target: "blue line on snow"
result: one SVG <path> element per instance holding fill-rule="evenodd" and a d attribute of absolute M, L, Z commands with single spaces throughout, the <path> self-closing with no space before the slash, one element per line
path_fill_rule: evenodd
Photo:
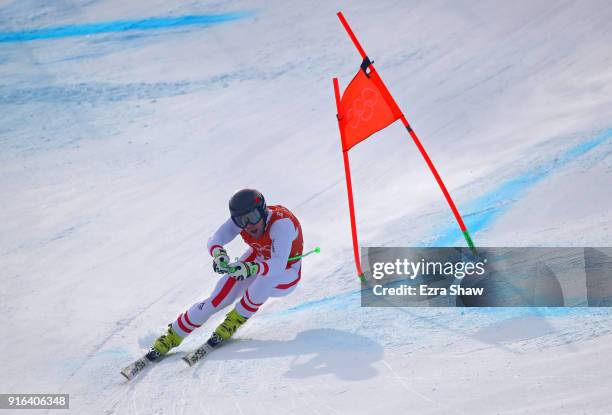
<path fill-rule="evenodd" d="M 481 230 L 508 209 L 509 205 L 531 187 L 558 169 L 562 167 L 608 140 L 612 137 L 612 127 L 595 137 L 569 149 L 562 155 L 502 184 L 498 187 L 469 204 L 469 210 L 478 212 L 464 218 L 471 233 Z M 286 310 L 282 314 L 297 312 L 322 306 L 330 306 L 335 309 L 345 308 L 359 303 L 361 290 L 355 290 L 329 296 L 299 304 Z M 448 231 L 428 246 L 454 246 L 462 241 L 462 237 L 454 227 L 449 226 Z M 547 308 L 543 314 L 550 315 L 565 314 L 567 309 Z M 516 314 L 526 313 L 528 314 L 534 311 L 528 308 L 519 309 Z M 496 312 L 483 308 L 477 308 L 483 312 Z"/>
<path fill-rule="evenodd" d="M 253 12 L 235 12 L 219 14 L 203 15 L 191 15 L 175 17 L 157 17 L 135 20 L 123 20 L 97 23 L 70 25 L 44 28 L 13 32 L 0 32 L 0 43 L 13 42 L 22 42 L 43 39 L 52 39 L 96 34 L 142 30 L 165 29 L 183 26 L 208 26 L 245 18 L 252 16 Z"/>
<path fill-rule="evenodd" d="M 464 217 L 467 227 L 474 238 L 475 233 L 482 230 L 504 212 L 529 189 L 558 169 L 566 165 L 599 145 L 612 138 L 612 128 L 610 128 L 595 137 L 577 145 L 567 150 L 560 156 L 506 182 L 468 204 L 466 208 L 467 213 Z M 455 246 L 463 240 L 461 234 L 453 224 L 448 226 L 438 238 L 427 244 L 431 246 Z"/>

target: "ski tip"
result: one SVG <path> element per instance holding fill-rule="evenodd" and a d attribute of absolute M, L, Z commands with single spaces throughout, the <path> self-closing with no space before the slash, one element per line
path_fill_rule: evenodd
<path fill-rule="evenodd" d="M 130 381 L 131 379 L 127 374 L 122 371 L 119 373 L 127 380 L 125 381 Z"/>
<path fill-rule="evenodd" d="M 187 364 L 187 365 L 191 367 L 192 366 L 192 362 L 186 357 L 182 357 L 182 360 L 186 362 Z"/>

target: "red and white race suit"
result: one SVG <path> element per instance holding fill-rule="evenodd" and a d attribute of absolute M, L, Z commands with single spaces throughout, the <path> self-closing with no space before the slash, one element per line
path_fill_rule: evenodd
<path fill-rule="evenodd" d="M 180 335 L 184 337 L 200 326 L 213 314 L 240 298 L 236 305 L 237 312 L 244 317 L 250 317 L 271 297 L 283 297 L 294 291 L 301 277 L 301 259 L 291 260 L 287 259 L 303 254 L 303 239 L 301 227 L 296 217 L 285 207 L 277 205 L 268 207 L 266 226 L 262 238 L 256 239 L 240 228 L 230 218 L 218 228 L 216 232 L 210 237 L 207 244 L 209 253 L 216 247 L 222 247 L 240 234 L 249 247 L 240 258 L 244 261 L 252 261 L 259 264 L 259 273 L 239 282 L 226 274 L 221 277 L 210 296 L 206 299 L 193 305 L 172 323 L 173 329 Z"/>

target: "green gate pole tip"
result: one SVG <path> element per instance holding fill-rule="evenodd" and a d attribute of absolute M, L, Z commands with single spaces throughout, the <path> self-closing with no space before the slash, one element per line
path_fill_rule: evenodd
<path fill-rule="evenodd" d="M 464 238 L 465 238 L 467 243 L 469 247 L 470 248 L 474 249 L 474 244 L 468 231 L 467 230 L 463 232 Z"/>

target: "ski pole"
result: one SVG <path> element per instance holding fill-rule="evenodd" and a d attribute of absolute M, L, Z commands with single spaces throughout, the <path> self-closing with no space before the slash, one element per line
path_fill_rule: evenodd
<path fill-rule="evenodd" d="M 303 254 L 291 257 L 288 258 L 288 261 L 290 261 L 303 258 L 314 253 L 320 253 L 321 251 L 320 247 L 316 246 L 314 249 L 307 252 Z M 230 273 L 236 270 L 233 267 L 228 269 Z M 235 261 L 238 261 L 238 258 L 235 258 Z"/>
<path fill-rule="evenodd" d="M 309 255 L 313 253 L 320 253 L 320 247 L 315 247 L 314 249 L 303 254 L 288 258 L 288 261 L 299 259 L 300 259 Z"/>

